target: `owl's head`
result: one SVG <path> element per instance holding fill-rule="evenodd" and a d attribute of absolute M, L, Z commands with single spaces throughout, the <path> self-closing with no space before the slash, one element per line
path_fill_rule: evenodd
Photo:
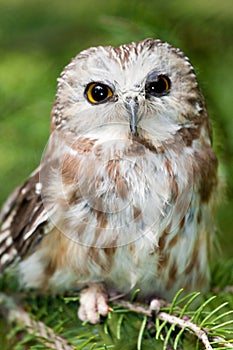
<path fill-rule="evenodd" d="M 78 135 L 94 129 L 105 129 L 114 134 L 123 136 L 147 134 L 162 141 L 181 128 L 188 127 L 194 123 L 201 124 L 207 117 L 203 98 L 199 90 L 194 70 L 188 59 L 180 50 L 158 40 L 147 39 L 137 43 L 132 43 L 118 47 L 94 47 L 81 52 L 65 68 L 58 80 L 58 87 L 55 104 L 52 113 L 52 122 L 53 128 L 71 131 Z"/>

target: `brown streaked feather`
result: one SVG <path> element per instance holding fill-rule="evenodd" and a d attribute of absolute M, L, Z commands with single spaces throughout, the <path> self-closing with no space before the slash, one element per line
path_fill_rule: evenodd
<path fill-rule="evenodd" d="M 214 189 L 217 188 L 218 180 L 217 168 L 218 166 L 218 160 L 211 147 L 207 146 L 200 151 L 195 153 L 196 166 L 194 164 L 194 176 L 199 180 L 200 184 L 200 188 L 199 190 L 202 201 L 206 203 L 210 200 Z"/>
<path fill-rule="evenodd" d="M 1 270 L 13 262 L 17 258 L 22 258 L 31 252 L 42 238 L 47 222 L 47 215 L 44 209 L 41 196 L 38 190 L 39 176 L 40 166 L 24 184 L 18 187 L 9 198 L 8 200 L 2 209 L 0 217 L 1 217 L 2 224 L 0 228 L 0 259 L 1 263 L 0 268 Z M 7 240 L 11 244 L 6 244 Z M 8 254 L 11 250 L 13 254 Z"/>

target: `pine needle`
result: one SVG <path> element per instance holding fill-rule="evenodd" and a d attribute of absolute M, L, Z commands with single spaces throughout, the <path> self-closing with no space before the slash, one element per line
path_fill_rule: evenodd
<path fill-rule="evenodd" d="M 146 326 L 147 320 L 147 316 L 144 316 L 143 320 L 141 324 L 140 330 L 138 336 L 137 346 L 137 350 L 141 350 L 142 342 L 143 334 Z"/>

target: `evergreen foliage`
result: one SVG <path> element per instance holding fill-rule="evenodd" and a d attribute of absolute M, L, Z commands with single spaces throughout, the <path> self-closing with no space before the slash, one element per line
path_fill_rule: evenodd
<path fill-rule="evenodd" d="M 44 296 L 19 292 L 14 277 L 7 273 L 1 279 L 0 309 L 1 313 L 0 327 L 1 331 L 1 350 L 51 349 L 78 350 L 96 349 L 101 350 L 110 349 L 139 350 L 148 349 L 175 350 L 188 349 L 192 350 L 205 349 L 233 349 L 233 304 L 232 291 L 233 279 L 228 281 L 232 285 L 222 286 L 221 292 L 218 287 L 218 296 L 211 292 L 206 295 L 194 292 L 184 296 L 182 289 L 178 292 L 170 305 L 162 301 L 158 301 L 158 309 L 152 313 L 147 305 L 139 304 L 132 300 L 113 300 L 110 304 L 113 309 L 106 319 L 102 319 L 100 324 L 92 326 L 87 323 L 81 323 L 77 317 L 77 311 L 79 299 L 79 295 L 53 296 Z M 224 269 L 220 267 L 218 273 L 219 283 L 221 286 L 221 279 L 232 270 L 232 265 L 226 264 Z"/>

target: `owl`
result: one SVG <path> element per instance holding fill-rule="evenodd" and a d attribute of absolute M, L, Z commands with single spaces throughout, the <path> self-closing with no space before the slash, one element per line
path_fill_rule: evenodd
<path fill-rule="evenodd" d="M 81 291 L 78 315 L 81 320 L 97 323 L 101 315 L 106 316 L 109 311 L 108 298 L 120 294 L 128 296 L 136 289 L 140 290 L 138 298 L 148 302 L 156 296 L 171 300 L 177 290 L 184 287 L 184 291 L 207 290 L 209 281 L 209 260 L 214 228 L 213 215 L 218 185 L 217 159 L 212 148 L 211 128 L 203 96 L 199 89 L 194 70 L 188 58 L 178 49 L 159 40 L 147 39 L 118 47 L 105 46 L 92 47 L 79 53 L 65 68 L 58 79 L 57 92 L 51 114 L 51 133 L 40 164 L 24 184 L 16 189 L 3 206 L 1 214 L 0 257 L 2 271 L 12 265 L 23 289 L 36 289 L 41 293 L 58 293 L 75 290 Z"/>

